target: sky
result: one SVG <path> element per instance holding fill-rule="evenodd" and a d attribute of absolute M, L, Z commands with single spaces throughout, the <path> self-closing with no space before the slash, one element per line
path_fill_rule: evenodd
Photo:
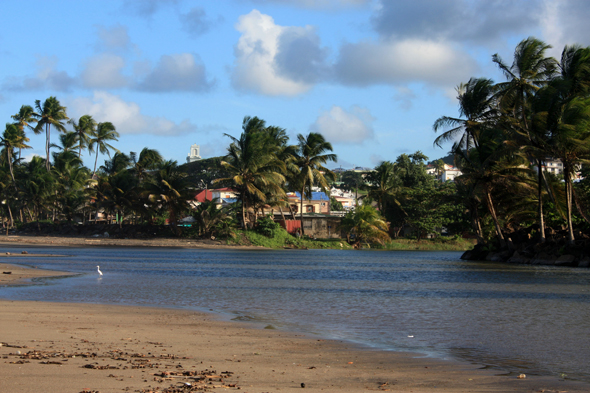
<path fill-rule="evenodd" d="M 99 122 L 111 121 L 121 135 L 115 147 L 125 153 L 141 151 L 145 147 L 158 150 L 165 158 L 184 163 L 192 144 L 199 144 L 202 158 L 224 155 L 231 139 L 225 135 L 239 136 L 244 116 L 259 117 L 269 125 L 285 128 L 294 144 L 299 133 L 320 132 L 330 142 L 339 160 L 329 168 L 374 167 L 384 160 L 394 161 L 400 154 L 421 151 L 432 160 L 445 156 L 452 146 L 435 147 L 432 125 L 439 116 L 458 116 L 455 86 L 474 77 L 489 77 L 499 82 L 505 80 L 490 58 L 497 53 L 510 65 L 516 44 L 531 35 L 553 46 L 549 54 L 558 59 L 565 44 L 590 45 L 589 0 L 152 0 L 23 0 L 2 2 L 0 9 L 0 116 L 7 124 L 20 107 L 54 96 L 66 107 L 68 116 L 75 120 L 88 113 Z M 45 136 L 28 133 L 32 148 L 22 153 L 28 159 L 34 155 L 45 156 Z M 84 154 L 85 165 L 93 167 L 95 155 Z M 53 132 L 51 141 L 58 144 L 58 134 Z M 98 156 L 99 165 L 108 157 Z"/>

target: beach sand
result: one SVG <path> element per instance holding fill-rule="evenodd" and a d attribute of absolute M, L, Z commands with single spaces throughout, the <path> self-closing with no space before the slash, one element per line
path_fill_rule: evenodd
<path fill-rule="evenodd" d="M 223 321 L 216 315 L 192 311 L 139 307 L 0 300 L 0 392 L 16 393 L 35 392 L 159 392 L 236 391 L 256 393 L 284 391 L 341 392 L 377 391 L 412 392 L 589 392 L 590 384 L 559 380 L 553 377 L 502 375 L 497 370 L 481 369 L 480 365 L 423 357 L 413 354 L 373 350 L 342 342 L 261 327 L 241 322 Z M 39 277 L 65 274 L 0 263 L 1 276 L 0 286 L 25 283 Z"/>

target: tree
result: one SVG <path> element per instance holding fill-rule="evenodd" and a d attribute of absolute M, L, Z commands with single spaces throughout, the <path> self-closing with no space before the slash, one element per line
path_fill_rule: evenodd
<path fill-rule="evenodd" d="M 328 180 L 333 180 L 335 176 L 333 172 L 324 166 L 328 161 L 337 161 L 336 154 L 326 152 L 333 150 L 331 145 L 321 134 L 312 132 L 305 136 L 299 133 L 297 150 L 294 154 L 294 165 L 297 169 L 297 173 L 293 177 L 295 180 L 295 184 L 299 186 L 300 194 L 300 211 L 301 223 L 303 224 L 303 203 L 305 197 L 311 198 L 311 190 L 314 185 L 318 185 L 325 191 L 328 186 Z M 303 233 L 303 225 L 301 227 Z"/>
<path fill-rule="evenodd" d="M 518 44 L 515 50 L 513 62 L 509 67 L 496 53 L 492 58 L 506 77 L 507 81 L 496 85 L 497 95 L 502 112 L 509 116 L 507 124 L 518 138 L 522 139 L 538 154 L 531 154 L 536 161 L 538 173 L 538 217 L 540 229 L 540 241 L 544 243 L 545 239 L 542 192 L 543 174 L 542 165 L 545 158 L 542 153 L 542 149 L 538 149 L 543 142 L 542 140 L 544 132 L 535 132 L 531 102 L 538 90 L 545 85 L 556 75 L 557 63 L 552 57 L 545 57 L 545 53 L 551 46 L 533 37 L 529 37 Z"/>
<path fill-rule="evenodd" d="M 17 125 L 20 131 L 20 135 L 24 142 L 28 142 L 29 141 L 25 134 L 25 128 L 33 129 L 32 124 L 37 122 L 37 120 L 34 116 L 34 110 L 31 106 L 27 105 L 23 105 L 17 114 L 11 116 L 12 119 L 15 120 L 15 125 Z M 19 147 L 19 160 L 21 156 L 21 150 Z"/>
<path fill-rule="evenodd" d="M 23 138 L 19 129 L 17 125 L 8 123 L 5 130 L 3 134 L 0 138 L 0 143 L 4 148 L 6 155 L 6 159 L 11 177 L 15 188 L 16 188 L 16 180 L 14 176 L 13 162 L 14 160 L 14 149 L 32 148 L 24 143 L 29 141 L 29 139 L 25 137 Z"/>
<path fill-rule="evenodd" d="M 237 191 L 242 204 L 242 227 L 247 228 L 246 212 L 257 201 L 265 202 L 267 198 L 267 193 L 278 194 L 283 192 L 282 185 L 285 180 L 284 172 L 286 167 L 285 163 L 277 157 L 277 150 L 276 141 L 266 130 L 265 122 L 257 117 L 245 117 L 242 126 L 243 131 L 238 139 L 225 133 L 232 141 L 228 148 L 228 152 L 221 164 L 230 176 L 214 180 L 215 183 L 229 181 Z"/>
<path fill-rule="evenodd" d="M 389 239 L 388 230 L 388 225 L 379 214 L 375 208 L 367 204 L 358 206 L 354 211 L 348 212 L 342 221 L 341 227 L 347 234 L 348 241 L 354 237 L 355 244 L 358 246 L 364 242 L 376 242 L 381 244 L 385 241 Z"/>
<path fill-rule="evenodd" d="M 389 218 L 388 211 L 393 205 L 399 206 L 399 202 L 397 195 L 400 191 L 402 185 L 394 164 L 389 161 L 383 161 L 372 171 L 368 173 L 366 178 L 368 186 L 368 199 L 371 200 L 376 201 L 378 208 L 382 215 Z"/>
<path fill-rule="evenodd" d="M 56 97 L 51 96 L 44 101 L 42 106 L 40 100 L 36 100 L 35 105 L 37 111 L 31 115 L 37 120 L 37 124 L 33 131 L 37 134 L 42 132 L 44 127 L 46 134 L 46 168 L 48 172 L 51 166 L 50 161 L 50 138 L 51 126 L 61 132 L 65 132 L 66 130 L 64 123 L 69 119 L 66 113 L 66 108 L 62 106 Z"/>
<path fill-rule="evenodd" d="M 90 138 L 96 133 L 97 122 L 93 119 L 91 115 L 84 115 L 78 120 L 77 124 L 72 118 L 69 122 L 73 126 L 77 139 L 79 151 L 77 156 L 81 157 L 82 150 L 87 148 L 90 142 Z"/>
<path fill-rule="evenodd" d="M 187 180 L 187 174 L 179 169 L 176 161 L 166 161 L 161 166 L 154 174 L 153 178 L 150 179 L 145 186 L 145 193 L 149 202 L 153 204 L 154 208 L 167 212 L 172 229 L 174 233 L 178 234 L 179 230 L 177 224 L 179 218 L 183 213 L 189 209 L 188 201 L 194 198 L 194 193 L 189 187 L 190 185 Z"/>
<path fill-rule="evenodd" d="M 136 176 L 140 184 L 147 175 L 148 171 L 156 169 L 163 161 L 161 154 L 156 150 L 145 147 L 140 153 L 138 158 L 135 152 L 130 152 L 130 157 L 132 165 L 132 170 Z"/>
<path fill-rule="evenodd" d="M 466 119 L 443 116 L 436 120 L 433 126 L 435 132 L 445 129 L 443 133 L 435 139 L 434 145 L 441 147 L 442 142 L 453 141 L 460 137 L 457 145 L 461 148 L 467 150 L 471 149 L 472 147 L 479 148 L 479 144 L 478 140 L 481 133 L 489 124 L 495 120 L 498 114 L 496 109 L 494 93 L 494 83 L 491 79 L 481 78 L 471 78 L 467 84 L 461 83 L 456 89 L 460 115 Z"/>
<path fill-rule="evenodd" d="M 118 141 L 119 134 L 116 130 L 114 125 L 109 122 L 103 122 L 98 124 L 95 133 L 91 135 L 88 147 L 90 152 L 94 152 L 96 146 L 96 155 L 93 173 L 92 172 L 93 177 L 96 172 L 97 161 L 99 152 L 102 154 L 106 154 L 110 157 L 110 151 L 112 150 L 119 151 L 107 142 L 109 141 Z"/>

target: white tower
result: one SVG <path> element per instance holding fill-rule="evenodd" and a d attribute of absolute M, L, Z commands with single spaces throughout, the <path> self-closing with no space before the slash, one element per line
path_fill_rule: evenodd
<path fill-rule="evenodd" d="M 201 159 L 200 154 L 200 146 L 196 144 L 194 144 L 191 146 L 190 153 L 187 157 L 187 163 L 189 163 L 200 160 Z"/>

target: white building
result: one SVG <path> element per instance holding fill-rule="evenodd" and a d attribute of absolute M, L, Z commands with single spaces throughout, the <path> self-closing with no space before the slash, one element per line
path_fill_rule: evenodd
<path fill-rule="evenodd" d="M 187 163 L 195 162 L 196 161 L 201 160 L 200 153 L 200 146 L 196 144 L 194 144 L 191 146 L 190 153 L 187 157 Z"/>
<path fill-rule="evenodd" d="M 438 170 L 432 165 L 428 165 L 426 169 L 427 173 L 434 176 L 439 180 L 443 182 L 450 181 L 454 181 L 455 177 L 459 176 L 463 173 L 459 169 L 453 166 L 448 164 L 444 164 L 444 168 L 439 177 Z"/>

